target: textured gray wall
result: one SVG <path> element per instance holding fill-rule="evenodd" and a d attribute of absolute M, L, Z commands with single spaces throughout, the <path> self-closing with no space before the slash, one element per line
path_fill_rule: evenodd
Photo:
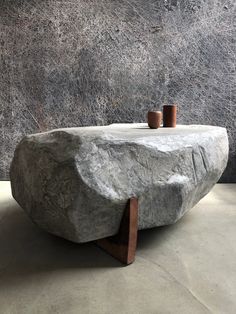
<path fill-rule="evenodd" d="M 107 124 L 113 122 L 135 122 L 144 121 L 147 109 L 160 108 L 162 103 L 175 101 L 180 106 L 179 123 L 192 123 L 217 125 L 227 127 L 230 141 L 230 158 L 227 170 L 223 176 L 222 181 L 236 181 L 236 77 L 235 73 L 236 37 L 236 21 L 235 0 L 92 0 L 0 0 L 0 144 L 0 179 L 8 178 L 8 170 L 15 146 L 24 134 L 52 128 L 99 124 Z"/>

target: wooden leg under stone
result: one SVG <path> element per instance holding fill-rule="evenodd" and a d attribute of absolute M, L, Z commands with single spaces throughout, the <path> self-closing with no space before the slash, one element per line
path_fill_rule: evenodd
<path fill-rule="evenodd" d="M 118 234 L 114 236 L 102 239 L 96 240 L 96 244 L 115 258 L 126 265 L 130 264 L 134 261 L 135 257 L 137 243 L 138 225 L 138 198 L 131 198 L 129 200 L 123 216 Z"/>

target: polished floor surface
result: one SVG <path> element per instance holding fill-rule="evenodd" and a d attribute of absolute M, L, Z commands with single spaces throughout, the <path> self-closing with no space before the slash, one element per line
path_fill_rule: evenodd
<path fill-rule="evenodd" d="M 30 221 L 24 212 L 11 197 L 10 186 L 9 182 L 0 182 L 0 314 L 32 314 L 36 313 L 83 314 L 127 314 L 182 314 L 207 313 L 236 314 L 236 184 L 219 184 L 196 206 L 175 225 L 148 230 L 139 232 L 138 246 L 135 264 L 125 267 L 91 243 L 81 245 L 72 243 L 48 234 L 42 231 Z"/>

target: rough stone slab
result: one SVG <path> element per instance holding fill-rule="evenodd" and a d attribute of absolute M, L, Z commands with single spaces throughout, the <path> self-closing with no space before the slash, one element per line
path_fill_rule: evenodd
<path fill-rule="evenodd" d="M 124 208 L 127 201 L 130 197 L 135 196 L 139 197 L 139 229 L 150 228 L 174 223 L 183 216 L 185 212 L 193 207 L 203 196 L 207 194 L 220 177 L 226 167 L 228 156 L 228 141 L 226 129 L 220 127 L 195 125 L 172 128 L 149 129 L 146 124 L 114 124 L 108 126 L 59 129 L 48 132 L 26 136 L 17 146 L 11 166 L 10 172 L 13 196 L 36 224 L 47 231 L 75 242 L 85 242 L 113 235 L 117 233 Z"/>

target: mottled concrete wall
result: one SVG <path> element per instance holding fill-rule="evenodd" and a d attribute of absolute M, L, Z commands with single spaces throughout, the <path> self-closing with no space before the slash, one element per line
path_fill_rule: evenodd
<path fill-rule="evenodd" d="M 227 127 L 230 141 L 230 159 L 228 167 L 223 177 L 223 181 L 236 181 L 236 102 L 235 85 L 236 23 L 235 0 L 166 0 L 160 1 L 144 0 L 0 0 L 0 142 L 0 179 L 7 178 L 10 161 L 16 144 L 24 134 L 54 128 L 118 122 L 144 121 L 146 112 L 149 108 L 160 108 L 164 102 L 175 102 L 180 105 L 179 123 L 195 123 L 219 125 Z"/>

